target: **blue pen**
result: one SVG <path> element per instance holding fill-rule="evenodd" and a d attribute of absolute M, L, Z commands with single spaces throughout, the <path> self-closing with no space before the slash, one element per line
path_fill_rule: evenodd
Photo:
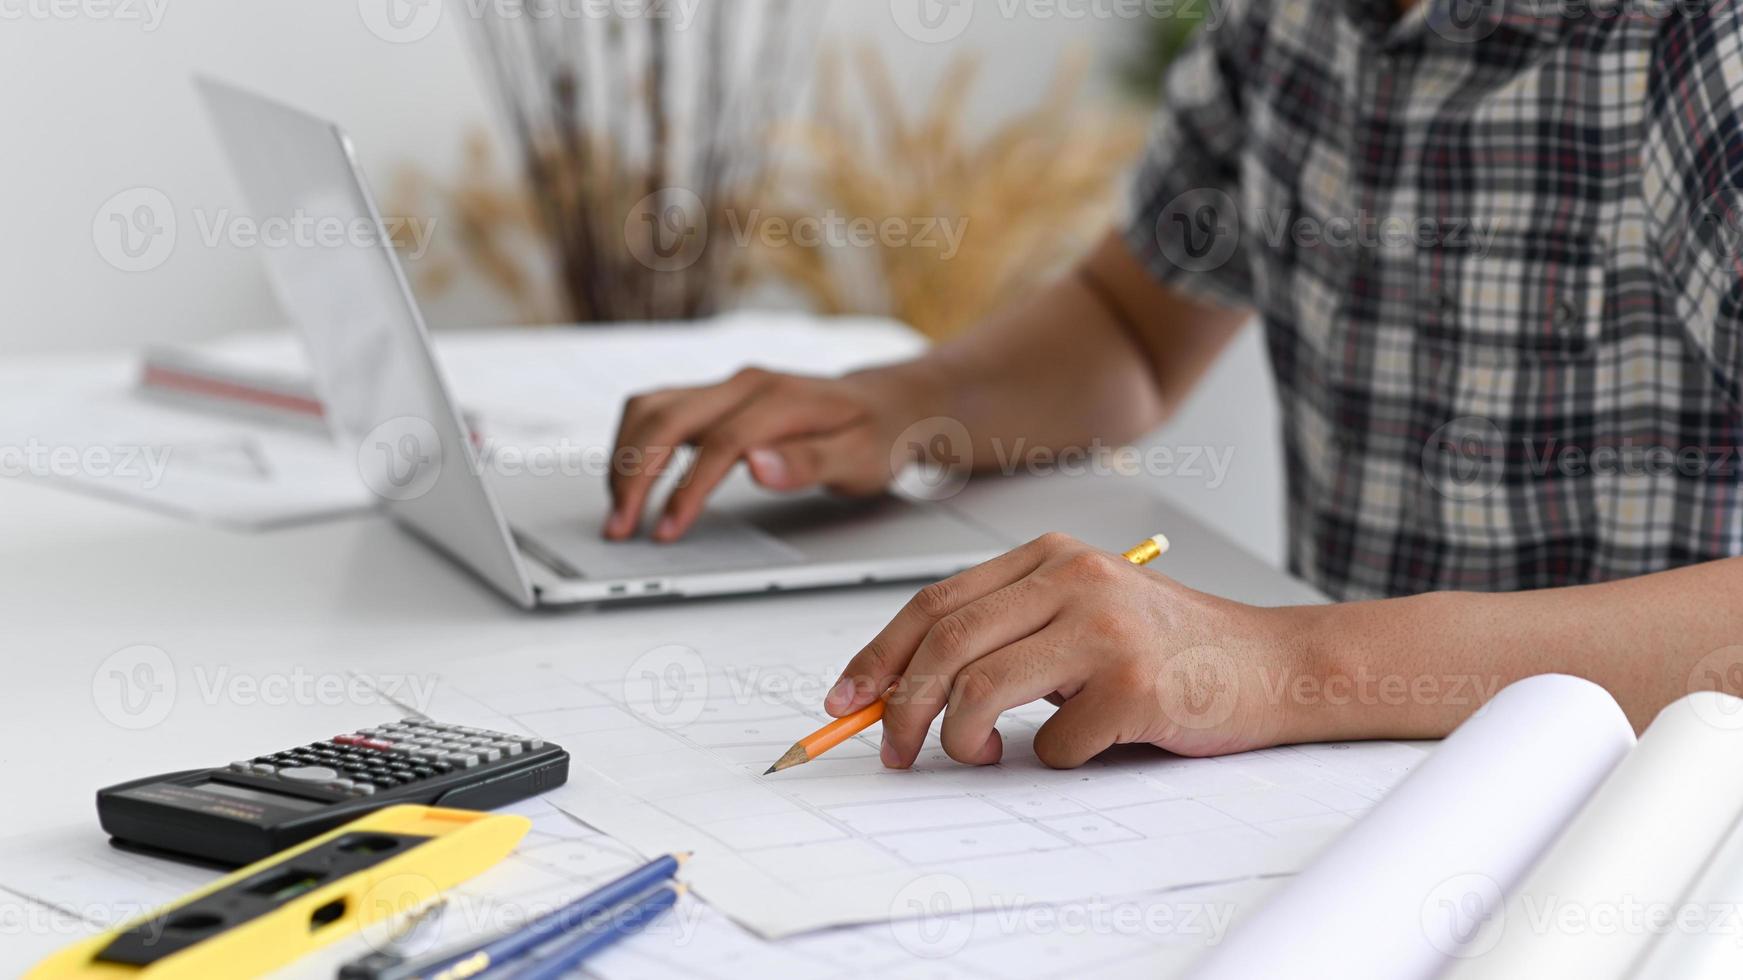
<path fill-rule="evenodd" d="M 511 934 L 456 952 L 440 952 L 419 960 L 406 961 L 384 954 L 373 954 L 346 966 L 339 975 L 346 980 L 405 980 L 428 977 L 469 977 L 510 960 L 586 923 L 589 919 L 628 900 L 647 894 L 649 890 L 672 879 L 689 855 L 667 855 L 651 861 L 572 902 L 535 919 Z"/>
<path fill-rule="evenodd" d="M 674 905 L 687 889 L 682 883 L 668 883 L 625 905 L 611 911 L 600 921 L 571 935 L 561 937 L 500 969 L 478 976 L 476 980 L 556 980 L 572 971 L 585 960 L 615 943 L 636 933 Z"/>

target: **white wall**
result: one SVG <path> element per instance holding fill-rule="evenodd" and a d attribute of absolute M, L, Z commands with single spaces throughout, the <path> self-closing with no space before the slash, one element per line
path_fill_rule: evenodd
<path fill-rule="evenodd" d="M 256 255 L 229 245 L 206 246 L 197 223 L 240 201 L 188 83 L 191 73 L 204 72 L 273 94 L 342 123 L 356 139 L 378 184 L 407 160 L 442 175 L 457 164 L 460 133 L 490 119 L 485 95 L 475 80 L 462 19 L 471 0 L 417 9 L 405 34 L 381 27 L 384 4 L 434 4 L 426 0 L 0 0 L 0 118 L 6 125 L 0 173 L 0 355 L 193 339 L 279 321 Z M 1092 44 L 1103 58 L 1130 35 L 1132 21 L 1065 16 L 1092 7 L 1086 0 L 903 0 L 832 0 L 826 24 L 831 37 L 879 46 L 908 95 L 923 97 L 950 54 L 969 45 L 983 54 L 981 86 L 970 106 L 972 118 L 985 122 L 1013 105 L 1029 104 L 1046 87 L 1055 59 L 1071 44 Z M 1252 410 L 1255 389 L 1265 385 L 1256 338 L 1248 337 L 1164 440 L 1235 449 L 1234 476 L 1218 489 L 1187 478 L 1169 481 L 1175 495 L 1249 546 L 1275 558 L 1280 540 L 1272 412 Z M 100 254 L 114 195 L 140 186 L 162 191 L 177 218 L 174 250 L 149 272 L 122 272 Z M 500 322 L 512 315 L 488 294 L 475 290 L 432 303 L 431 318 L 438 326 Z M 945 17 L 936 31 L 914 16 L 922 4 Z"/>

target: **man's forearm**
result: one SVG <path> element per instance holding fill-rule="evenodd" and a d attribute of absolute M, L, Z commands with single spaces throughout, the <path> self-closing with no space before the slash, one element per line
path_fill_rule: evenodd
<path fill-rule="evenodd" d="M 1735 558 L 1623 580 L 1586 586 L 1506 594 L 1436 593 L 1396 599 L 1280 611 L 1306 677 L 1272 682 L 1266 690 L 1291 717 L 1290 740 L 1306 741 L 1444 736 L 1506 683 L 1540 673 L 1563 673 L 1586 678 L 1610 690 L 1637 729 L 1643 728 L 1664 706 L 1694 690 L 1714 689 L 1743 694 L 1743 560 Z"/>
<path fill-rule="evenodd" d="M 974 440 L 976 468 L 989 469 L 1029 451 L 1087 447 L 1098 441 L 1116 444 L 1138 437 L 1158 425 L 1193 386 L 1248 315 L 1199 305 L 1152 281 L 1116 236 L 1110 236 L 1079 268 L 936 349 L 920 361 L 895 369 L 913 381 L 928 412 L 961 421 Z"/>

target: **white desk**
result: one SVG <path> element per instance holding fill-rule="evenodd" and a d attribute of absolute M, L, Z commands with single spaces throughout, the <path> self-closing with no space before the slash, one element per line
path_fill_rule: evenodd
<path fill-rule="evenodd" d="M 211 764 L 378 722 L 389 712 L 381 705 L 343 703 L 297 680 L 345 672 L 439 671 L 444 664 L 495 650 L 583 637 L 597 620 L 654 624 L 670 618 L 768 617 L 773 608 L 803 603 L 895 611 L 912 589 L 898 587 L 565 614 L 524 614 L 381 519 L 359 519 L 258 535 L 228 533 L 31 483 L 0 479 L 0 659 L 0 772 L 11 786 L 31 786 L 27 798 L 10 792 L 0 813 L 0 837 L 45 830 L 72 835 L 99 835 L 91 796 L 97 787 L 158 771 Z M 1023 481 L 973 488 L 987 523 L 1021 536 L 1057 528 L 1112 547 L 1157 527 L 1168 529 L 1182 555 L 1217 553 L 1230 547 L 1162 502 L 1122 511 L 1099 505 L 1094 479 Z M 120 682 L 100 671 L 107 656 L 138 643 L 161 648 L 175 664 L 177 691 L 161 722 L 138 731 L 117 726 L 100 709 Z M 1312 591 L 1251 559 L 1230 556 L 1207 571 L 1178 567 L 1186 583 L 1232 596 L 1273 603 L 1315 600 Z M 64 936 L 8 935 L 0 945 L 0 973 L 21 967 L 66 941 Z M 540 344 L 584 344 L 585 337 L 547 334 Z M 463 400 L 467 394 L 465 365 L 452 368 Z M 0 381 L 32 369 L 15 363 L 0 373 Z M 0 904 L 21 900 L 0 891 Z M 250 679 L 269 681 L 256 693 Z"/>

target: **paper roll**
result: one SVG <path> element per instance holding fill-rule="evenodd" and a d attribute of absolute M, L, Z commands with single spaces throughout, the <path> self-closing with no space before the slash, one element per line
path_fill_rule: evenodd
<path fill-rule="evenodd" d="M 1707 978 L 1743 978 L 1743 821 L 1738 822 L 1711 861 L 1707 869 L 1678 905 L 1678 914 L 1670 929 L 1656 940 L 1630 975 L 1638 980 L 1703 980 Z"/>
<path fill-rule="evenodd" d="M 1586 980 L 1630 976 L 1632 967 L 1664 932 L 1675 927 L 1676 908 L 1724 842 L 1743 808 L 1743 701 L 1717 692 L 1700 692 L 1665 707 L 1641 738 L 1638 747 L 1617 767 L 1507 902 L 1504 913 L 1483 930 L 1491 949 L 1462 963 L 1447 976 L 1461 980 L 1492 977 L 1575 978 Z"/>
<path fill-rule="evenodd" d="M 1433 977 L 1481 933 L 1477 927 L 1500 911 L 1506 891 L 1519 881 L 1635 742 L 1630 724 L 1608 692 L 1586 680 L 1546 674 L 1511 684 L 1443 741 L 1433 754 L 1369 813 L 1199 962 L 1191 976 L 1205 980 L 1246 980 L 1256 977 L 1398 980 Z"/>

